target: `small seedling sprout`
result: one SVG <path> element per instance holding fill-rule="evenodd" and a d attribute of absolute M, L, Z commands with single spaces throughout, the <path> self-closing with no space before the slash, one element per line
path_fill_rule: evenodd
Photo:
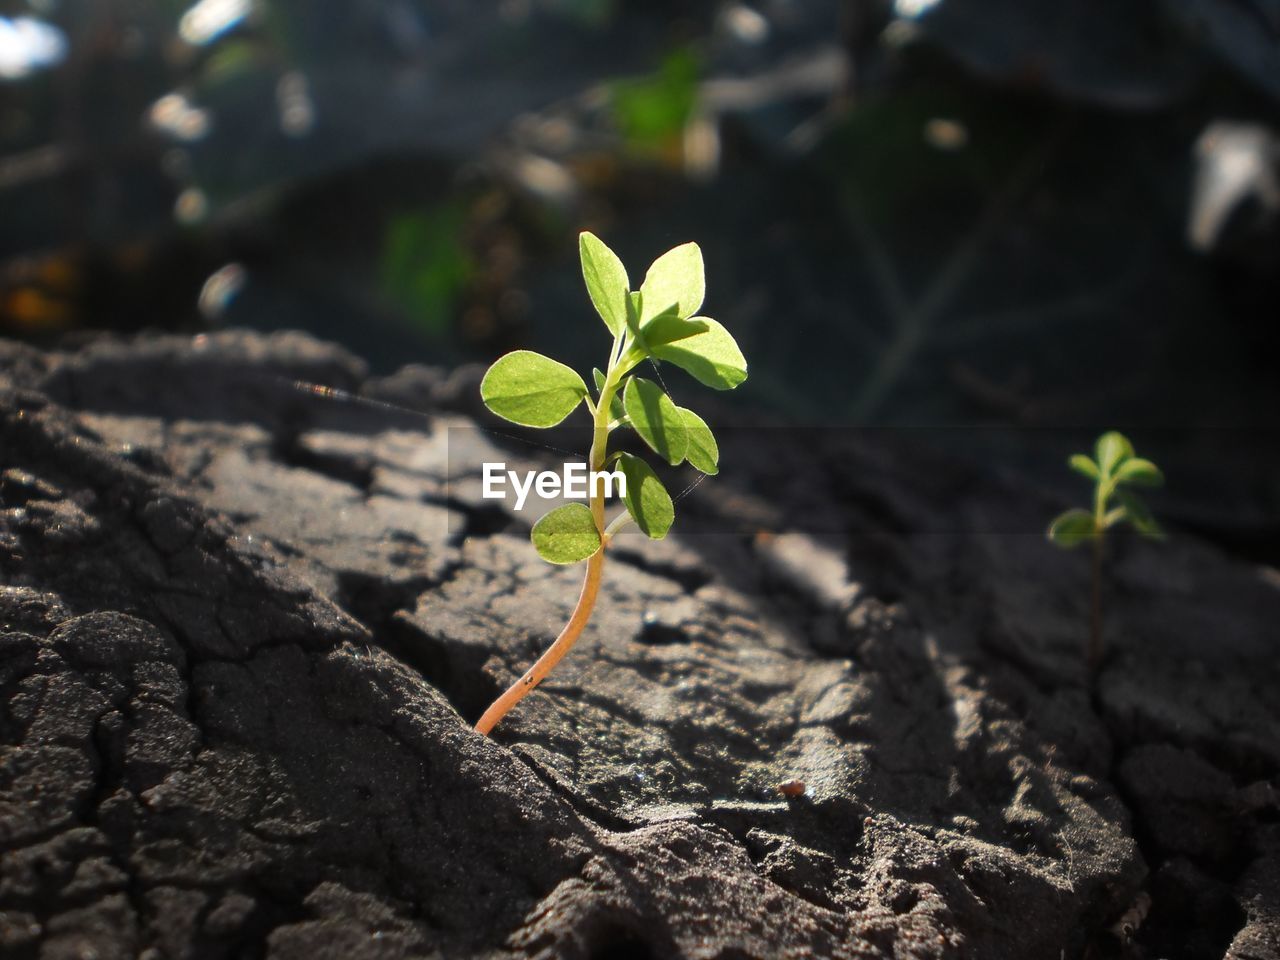
<path fill-rule="evenodd" d="M 1141 498 L 1130 487 L 1154 487 L 1163 484 L 1163 474 L 1153 462 L 1136 456 L 1129 440 L 1119 432 L 1111 431 L 1102 435 L 1096 442 L 1094 459 L 1082 453 L 1071 456 L 1068 463 L 1072 469 L 1094 482 L 1093 509 L 1070 509 L 1052 521 L 1047 533 L 1049 540 L 1061 548 L 1071 549 L 1087 542 L 1092 546 L 1091 620 L 1087 660 L 1091 672 L 1099 667 L 1102 651 L 1102 585 L 1105 532 L 1120 523 L 1129 523 L 1144 537 L 1157 540 L 1164 539 L 1164 533 Z"/>
<path fill-rule="evenodd" d="M 673 466 L 685 461 L 706 475 L 718 472 L 718 446 L 710 428 L 696 413 L 675 404 L 662 386 L 631 373 L 644 360 L 670 362 L 712 389 L 731 390 L 747 378 L 747 364 L 733 337 L 716 321 L 696 314 L 703 302 L 705 286 L 702 253 L 694 242 L 669 250 L 651 265 L 639 290 L 634 292 L 620 259 L 592 233 L 580 234 L 581 265 L 588 295 L 614 340 L 604 371 L 594 370 L 595 400 L 583 380 L 573 369 L 532 351 L 520 350 L 501 356 L 488 370 L 480 386 L 483 401 L 493 413 L 517 424 L 541 428 L 556 426 L 584 402 L 591 416 L 593 431 L 587 469 L 593 473 L 615 463 L 625 478 L 625 509 L 606 525 L 604 493 L 594 484 L 588 504 L 572 503 L 553 509 L 533 525 L 531 537 L 538 554 L 549 563 L 565 565 L 587 561 L 586 572 L 578 601 L 565 627 L 538 661 L 486 710 L 475 729 L 485 735 L 554 668 L 574 644 L 590 619 L 599 592 L 605 552 L 615 534 L 629 521 L 654 540 L 665 537 L 674 520 L 674 502 L 653 470 L 643 458 L 623 452 L 608 453 L 609 434 L 620 428 L 632 428 L 654 453 Z"/>

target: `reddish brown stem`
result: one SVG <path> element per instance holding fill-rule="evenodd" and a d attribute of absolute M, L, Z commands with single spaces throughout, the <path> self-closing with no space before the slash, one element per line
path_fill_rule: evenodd
<path fill-rule="evenodd" d="M 604 559 L 604 549 L 600 548 L 589 560 L 581 592 L 576 606 L 568 622 L 554 642 L 525 674 L 521 677 L 487 709 L 475 726 L 475 730 L 486 735 L 516 704 L 539 684 L 569 651 L 577 640 L 590 618 L 598 595 Z"/>

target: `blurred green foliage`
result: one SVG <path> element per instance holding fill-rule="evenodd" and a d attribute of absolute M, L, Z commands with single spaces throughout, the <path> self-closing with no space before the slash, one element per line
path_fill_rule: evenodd
<path fill-rule="evenodd" d="M 465 244 L 466 207 L 462 200 L 452 199 L 426 212 L 403 213 L 392 217 L 386 226 L 379 269 L 381 287 L 385 294 L 399 305 L 419 329 L 435 338 L 444 337 L 450 329 L 460 296 L 476 273 L 475 259 Z"/>
<path fill-rule="evenodd" d="M 669 53 L 654 72 L 646 76 L 614 82 L 609 88 L 614 121 L 628 147 L 639 152 L 657 152 L 679 139 L 697 103 L 700 61 L 692 49 L 682 48 Z"/>

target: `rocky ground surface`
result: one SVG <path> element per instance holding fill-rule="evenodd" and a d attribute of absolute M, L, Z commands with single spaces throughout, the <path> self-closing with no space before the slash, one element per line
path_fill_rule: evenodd
<path fill-rule="evenodd" d="M 568 661 L 486 740 L 469 726 L 552 638 L 575 601 L 580 571 L 542 565 L 528 543 L 526 519 L 476 495 L 479 462 L 539 463 L 538 447 L 475 428 L 475 373 L 411 368 L 377 381 L 351 355 L 302 337 L 228 333 L 193 339 L 99 340 L 57 353 L 0 344 L 0 953 L 7 958 L 701 957 L 1260 958 L 1280 956 L 1280 573 L 1243 563 L 1178 532 L 1162 547 L 1118 537 L 1112 565 L 1108 661 L 1092 686 L 1081 667 L 1087 563 L 1048 547 L 1038 531 L 1064 503 L 1023 481 L 852 433 L 727 429 L 722 474 L 680 501 L 676 532 L 664 543 L 622 537 L 610 554 L 599 612 Z M 292 385 L 300 378 L 427 410 L 422 417 L 317 396 Z"/>

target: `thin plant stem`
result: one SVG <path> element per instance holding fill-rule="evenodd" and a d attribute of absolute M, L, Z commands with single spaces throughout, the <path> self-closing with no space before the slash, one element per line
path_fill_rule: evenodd
<path fill-rule="evenodd" d="M 477 732 L 488 735 L 492 729 L 513 707 L 540 683 L 570 650 L 581 634 L 592 614 L 598 594 L 604 558 L 603 547 L 588 560 L 587 570 L 577 604 L 568 622 L 554 642 L 525 674 L 505 691 L 485 712 L 475 726 Z"/>
<path fill-rule="evenodd" d="M 1090 632 L 1086 654 L 1086 662 L 1090 675 L 1095 674 L 1102 660 L 1102 583 L 1104 552 L 1104 534 L 1107 524 L 1107 503 L 1114 487 L 1109 474 L 1109 468 L 1103 465 L 1104 475 L 1094 490 L 1094 534 L 1091 540 L 1092 563 L 1091 568 L 1091 599 Z"/>
<path fill-rule="evenodd" d="M 1102 597 L 1102 582 L 1104 541 L 1100 532 L 1092 539 L 1092 591 L 1090 633 L 1087 655 L 1087 661 L 1090 673 L 1095 673 L 1100 666 L 1102 655 L 1102 624 L 1103 620 Z"/>
<path fill-rule="evenodd" d="M 613 537 L 632 520 L 629 512 L 624 511 L 614 518 L 604 531 L 604 541 L 606 546 L 610 543 Z"/>

